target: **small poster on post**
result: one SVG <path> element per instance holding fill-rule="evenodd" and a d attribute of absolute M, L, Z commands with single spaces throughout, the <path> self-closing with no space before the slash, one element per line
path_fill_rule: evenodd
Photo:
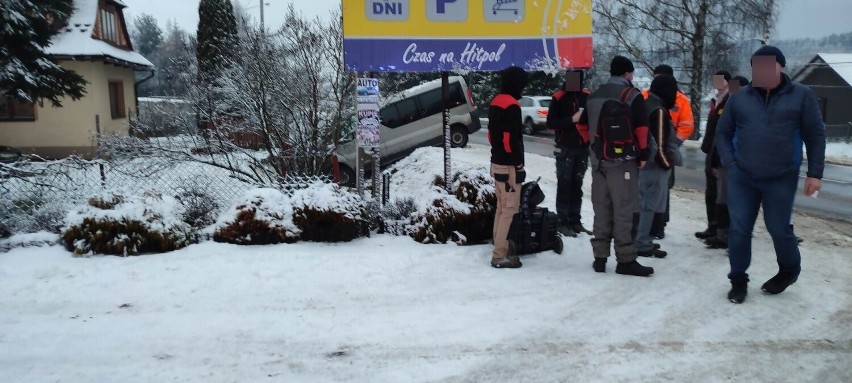
<path fill-rule="evenodd" d="M 380 149 L 380 118 L 378 102 L 379 94 L 378 79 L 372 78 L 357 78 L 357 108 L 358 128 L 356 136 L 359 146 L 365 149 L 371 148 L 376 149 Z"/>

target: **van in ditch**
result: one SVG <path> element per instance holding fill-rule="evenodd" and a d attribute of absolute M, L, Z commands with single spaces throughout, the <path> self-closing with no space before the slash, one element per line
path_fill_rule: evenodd
<path fill-rule="evenodd" d="M 385 167 L 403 158 L 418 148 L 428 146 L 439 146 L 443 144 L 442 85 L 441 80 L 434 80 L 403 91 L 387 99 L 381 104 L 380 115 L 381 167 Z M 452 147 L 465 147 L 468 142 L 468 136 L 481 128 L 470 90 L 461 76 L 450 76 L 449 81 L 449 92 L 451 143 Z M 350 141 L 337 147 L 336 155 L 340 169 L 340 184 L 355 186 L 355 170 L 356 149 L 353 134 Z M 362 164 L 368 174 L 372 168 L 372 162 L 368 160 Z"/>

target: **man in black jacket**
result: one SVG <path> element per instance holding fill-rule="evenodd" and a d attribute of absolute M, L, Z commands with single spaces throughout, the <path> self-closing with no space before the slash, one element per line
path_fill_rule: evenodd
<path fill-rule="evenodd" d="M 694 233 L 697 238 L 705 241 L 716 236 L 720 219 L 727 221 L 727 205 L 723 212 L 717 207 L 718 191 L 717 179 L 718 170 L 713 170 L 721 167 L 717 152 L 714 159 L 715 146 L 714 142 L 717 122 L 722 114 L 729 95 L 729 83 L 732 78 L 729 72 L 721 70 L 713 75 L 712 84 L 717 93 L 711 100 L 704 137 L 701 147 L 702 152 L 706 153 L 705 170 L 706 187 L 705 192 L 705 205 L 708 222 L 707 228 L 703 231 Z"/>
<path fill-rule="evenodd" d="M 581 209 L 583 193 L 582 189 L 583 179 L 588 167 L 588 161 L 589 157 L 588 144 L 580 134 L 576 125 L 586 104 L 588 91 L 582 88 L 583 71 L 567 71 L 565 85 L 553 95 L 547 117 L 547 128 L 554 131 L 555 137 L 555 149 L 557 185 L 556 202 L 556 208 L 559 219 L 559 232 L 566 236 L 575 237 L 580 233 L 593 234 L 581 225 Z"/>
<path fill-rule="evenodd" d="M 509 247 L 508 235 L 513 217 L 519 210 L 521 185 L 525 180 L 524 159 L 524 148 L 520 106 L 518 101 L 527 82 L 527 73 L 521 68 L 512 66 L 501 71 L 501 91 L 491 102 L 488 112 L 489 123 L 488 128 L 488 136 L 491 147 L 491 173 L 495 181 L 497 203 L 493 231 L 494 246 L 491 263 L 493 268 L 518 268 L 522 266 L 518 257 Z"/>

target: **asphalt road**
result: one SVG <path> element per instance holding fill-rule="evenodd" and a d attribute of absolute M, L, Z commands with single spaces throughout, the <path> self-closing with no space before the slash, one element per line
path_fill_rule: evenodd
<path fill-rule="evenodd" d="M 800 212 L 841 220 L 852 221 L 852 167 L 830 164 L 826 164 L 821 190 L 817 198 L 807 197 L 802 192 L 807 167 L 804 163 L 800 172 L 799 192 L 796 197 L 795 208 Z M 704 190 L 705 186 L 704 161 L 705 155 L 696 147 L 685 145 L 681 148 L 684 155 L 684 166 L 676 168 L 676 186 Z M 532 136 L 525 136 L 525 152 L 553 158 L 553 137 L 552 133 L 545 131 Z M 487 121 L 483 121 L 483 129 L 470 136 L 470 143 L 488 145 L 486 134 L 487 128 Z"/>

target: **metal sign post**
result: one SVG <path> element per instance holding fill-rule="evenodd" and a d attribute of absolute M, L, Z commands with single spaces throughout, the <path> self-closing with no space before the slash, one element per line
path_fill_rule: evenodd
<path fill-rule="evenodd" d="M 444 173 L 445 189 L 451 193 L 451 132 L 449 116 L 450 111 L 449 98 L 449 72 L 442 72 L 442 84 L 443 114 L 444 154 Z"/>

